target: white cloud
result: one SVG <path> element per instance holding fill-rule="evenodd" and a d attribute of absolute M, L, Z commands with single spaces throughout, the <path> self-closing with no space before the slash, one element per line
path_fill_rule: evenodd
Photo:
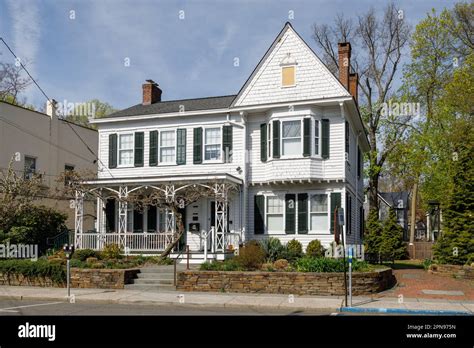
<path fill-rule="evenodd" d="M 35 60 L 38 52 L 41 33 L 40 27 L 41 28 L 38 3 L 34 1 L 22 0 L 8 0 L 7 3 L 12 24 L 13 42 L 13 49 L 17 56 L 21 59 L 22 63 L 28 62 L 28 70 L 33 73 Z"/>

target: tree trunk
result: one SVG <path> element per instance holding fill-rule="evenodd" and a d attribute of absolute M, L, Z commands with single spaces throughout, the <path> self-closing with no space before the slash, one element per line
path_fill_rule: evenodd
<path fill-rule="evenodd" d="M 413 188 L 411 200 L 411 206 L 410 227 L 410 240 L 409 245 L 412 249 L 412 257 L 415 258 L 415 249 L 414 244 L 416 217 L 416 204 L 417 198 L 418 184 L 417 180 L 416 180 L 413 186 Z"/>
<path fill-rule="evenodd" d="M 178 210 L 174 207 L 170 207 L 171 211 L 172 210 L 176 220 L 176 225 L 177 231 L 175 235 L 175 237 L 172 241 L 165 249 L 161 254 L 160 257 L 162 259 L 166 258 L 171 252 L 175 246 L 179 243 L 179 241 L 184 233 L 184 225 L 182 219 L 182 214 L 178 212 Z"/>
<path fill-rule="evenodd" d="M 379 173 L 374 173 L 369 176 L 368 195 L 369 206 L 369 210 L 375 209 L 378 213 L 379 209 L 378 190 L 379 177 Z"/>

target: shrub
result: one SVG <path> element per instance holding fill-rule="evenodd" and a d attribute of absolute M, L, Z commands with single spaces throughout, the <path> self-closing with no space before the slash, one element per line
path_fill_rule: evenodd
<path fill-rule="evenodd" d="M 30 260 L 5 260 L 0 262 L 0 273 L 8 277 L 12 275 L 21 275 L 27 278 L 49 278 L 55 283 L 64 283 L 66 280 L 66 271 L 63 265 L 43 260 L 32 261 Z"/>
<path fill-rule="evenodd" d="M 303 255 L 302 249 L 302 245 L 300 242 L 295 239 L 293 239 L 288 242 L 285 246 L 280 258 L 282 258 L 286 259 L 290 262 L 293 262 L 299 258 Z"/>
<path fill-rule="evenodd" d="M 423 268 L 426 270 L 428 270 L 430 267 L 432 263 L 432 260 L 430 259 L 424 259 L 423 264 Z"/>
<path fill-rule="evenodd" d="M 334 259 L 336 258 L 315 258 L 306 256 L 301 258 L 296 261 L 296 268 L 298 272 L 344 272 L 344 263 L 342 258 Z M 353 260 L 352 267 L 353 271 L 363 271 L 368 269 L 369 267 L 368 263 L 364 261 Z M 345 267 L 348 271 L 348 262 L 346 261 Z"/>
<path fill-rule="evenodd" d="M 306 249 L 306 255 L 312 257 L 323 257 L 324 255 L 324 249 L 321 244 L 321 242 L 317 239 L 313 240 L 308 244 L 308 245 Z"/>
<path fill-rule="evenodd" d="M 241 267 L 239 263 L 234 259 L 231 259 L 220 262 L 218 261 L 212 262 L 206 262 L 200 265 L 200 270 L 207 271 L 234 271 L 241 270 Z"/>
<path fill-rule="evenodd" d="M 114 244 L 107 244 L 101 252 L 100 254 L 101 258 L 106 260 L 115 259 L 120 259 L 122 256 L 122 251 L 119 246 L 120 245 Z"/>
<path fill-rule="evenodd" d="M 98 259 L 99 259 L 100 255 L 100 253 L 94 250 L 90 249 L 79 249 L 74 252 L 72 256 L 72 259 L 76 259 L 81 261 L 85 261 L 90 257 L 94 257 Z"/>
<path fill-rule="evenodd" d="M 284 270 L 288 269 L 289 265 L 289 262 L 287 260 L 283 259 L 279 259 L 273 263 L 274 268 L 278 270 Z"/>
<path fill-rule="evenodd" d="M 56 235 L 66 228 L 65 223 L 67 216 L 53 209 L 43 206 L 28 205 L 15 213 L 10 222 L 10 226 L 2 232 L 2 237 L 11 243 L 18 244 L 38 244 L 38 252 L 41 254 L 45 253 L 47 249 L 46 239 Z"/>
<path fill-rule="evenodd" d="M 393 260 L 398 260 L 406 258 L 407 254 L 407 249 L 406 245 L 403 241 L 403 229 L 397 222 L 396 215 L 394 209 L 390 209 L 388 218 L 384 223 L 382 234 L 382 238 L 380 244 L 380 254 L 383 259 Z"/>
<path fill-rule="evenodd" d="M 254 241 L 251 241 L 239 249 L 239 255 L 235 257 L 235 261 L 245 270 L 252 270 L 259 269 L 265 260 L 265 253 L 258 242 Z"/>
<path fill-rule="evenodd" d="M 260 245 L 263 250 L 265 254 L 266 261 L 269 262 L 273 262 L 277 260 L 282 257 L 282 255 L 285 249 L 278 238 L 270 237 L 266 239 L 265 239 L 260 242 Z"/>
<path fill-rule="evenodd" d="M 261 270 L 264 271 L 271 272 L 275 271 L 275 269 L 273 263 L 265 263 L 261 266 Z"/>

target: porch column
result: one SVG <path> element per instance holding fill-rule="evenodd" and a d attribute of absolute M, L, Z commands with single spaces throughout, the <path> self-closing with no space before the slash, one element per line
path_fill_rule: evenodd
<path fill-rule="evenodd" d="M 101 189 L 97 198 L 97 222 L 98 244 L 98 249 L 101 250 L 103 249 L 105 245 L 105 241 L 106 225 L 105 206 L 105 202 L 103 198 L 102 191 Z"/>
<path fill-rule="evenodd" d="M 165 213 L 165 248 L 171 243 L 173 242 L 175 235 L 175 217 L 173 211 L 167 209 Z M 165 196 L 166 202 L 170 204 L 174 204 L 175 196 L 175 185 L 166 185 L 165 190 Z"/>
<path fill-rule="evenodd" d="M 226 184 L 215 184 L 215 196 L 216 200 L 215 209 L 215 236 L 216 234 L 215 243 L 215 250 L 224 252 L 226 247 L 227 223 L 227 208 L 228 204 L 227 189 Z"/>
<path fill-rule="evenodd" d="M 119 186 L 119 224 L 118 228 L 119 238 L 119 246 L 125 249 L 126 245 L 127 220 L 128 204 L 126 200 L 128 196 L 128 186 Z"/>
<path fill-rule="evenodd" d="M 85 193 L 81 191 L 77 190 L 76 189 L 75 196 L 75 248 L 80 250 L 83 246 L 82 239 L 83 235 L 83 217 L 84 213 L 83 206 L 83 201 Z"/>

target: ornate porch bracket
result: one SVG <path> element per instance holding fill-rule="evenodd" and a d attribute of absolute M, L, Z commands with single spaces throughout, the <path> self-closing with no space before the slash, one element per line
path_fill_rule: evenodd
<path fill-rule="evenodd" d="M 225 251 L 226 245 L 225 241 L 225 237 L 227 233 L 227 218 L 228 220 L 227 212 L 228 200 L 227 189 L 226 184 L 215 184 L 214 188 L 216 201 L 215 206 L 215 237 L 215 251 Z"/>
<path fill-rule="evenodd" d="M 75 195 L 75 203 L 74 208 L 75 206 L 75 249 L 82 248 L 83 227 L 84 207 L 84 199 L 85 193 L 82 191 L 76 190 Z"/>
<path fill-rule="evenodd" d="M 128 194 L 128 186 L 120 186 L 119 189 L 119 226 L 118 231 L 120 235 L 119 238 L 120 247 L 125 248 L 126 246 L 126 241 L 127 223 L 127 216 L 128 204 L 127 200 Z"/>

